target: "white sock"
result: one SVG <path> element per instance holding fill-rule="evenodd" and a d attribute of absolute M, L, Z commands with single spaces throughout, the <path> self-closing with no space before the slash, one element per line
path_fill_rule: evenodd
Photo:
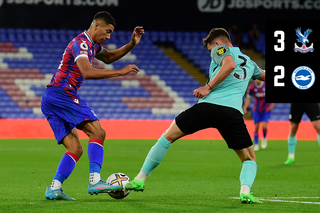
<path fill-rule="evenodd" d="M 290 155 L 287 157 L 292 158 L 294 159 L 295 158 L 295 154 L 289 154 Z"/>
<path fill-rule="evenodd" d="M 142 180 L 145 181 L 148 176 L 148 174 L 147 174 L 141 170 L 137 176 L 136 177 L 136 181 L 138 182 Z"/>
<path fill-rule="evenodd" d="M 54 179 L 51 184 L 50 187 L 52 190 L 59 189 L 60 189 L 62 184 L 61 183 L 59 180 Z"/>
<path fill-rule="evenodd" d="M 91 184 L 95 184 L 101 180 L 100 173 L 92 172 L 94 173 L 90 173 L 89 181 Z"/>
<path fill-rule="evenodd" d="M 240 191 L 240 193 L 249 194 L 250 194 L 250 189 L 248 185 L 242 185 Z"/>

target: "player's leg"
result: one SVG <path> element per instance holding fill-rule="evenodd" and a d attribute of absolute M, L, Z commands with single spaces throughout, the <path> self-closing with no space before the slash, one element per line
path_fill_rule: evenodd
<path fill-rule="evenodd" d="M 107 184 L 104 180 L 101 180 L 101 176 L 100 174 L 103 162 L 104 152 L 104 140 L 106 136 L 106 132 L 105 131 L 98 120 L 93 121 L 89 120 L 81 123 L 78 128 L 85 132 L 85 133 L 89 138 L 88 146 L 89 168 L 90 174 L 89 176 L 88 193 L 93 194 L 103 193 L 122 189 L 122 187 L 116 186 L 111 186 Z"/>
<path fill-rule="evenodd" d="M 225 118 L 230 122 L 218 128 L 220 133 L 227 143 L 228 147 L 234 150 L 239 157 L 242 163 L 242 167 L 240 175 L 240 185 L 241 183 L 240 192 L 240 199 L 242 203 L 262 203 L 251 195 L 250 191 L 255 179 L 257 171 L 256 157 L 254 152 L 254 148 L 250 136 L 242 118 L 242 114 L 238 111 L 234 109 L 230 108 L 228 113 L 226 115 L 231 116 Z"/>
<path fill-rule="evenodd" d="M 200 104 L 196 104 L 192 107 L 186 110 L 179 114 L 171 124 L 169 128 L 163 133 L 154 146 L 151 148 L 139 173 L 131 182 L 126 185 L 127 189 L 138 191 L 144 191 L 144 182 L 150 173 L 159 165 L 166 153 L 168 149 L 172 144 L 176 140 L 188 134 L 191 134 L 201 129 L 206 128 L 210 126 L 205 122 L 207 119 L 211 121 L 213 120 L 208 118 L 208 113 L 212 112 L 212 104 L 206 104 L 202 103 Z"/>
<path fill-rule="evenodd" d="M 288 138 L 288 157 L 286 161 L 285 160 L 285 164 L 291 164 L 295 162 L 295 150 L 297 142 L 296 134 L 303 114 L 305 111 L 305 106 L 304 104 L 296 103 L 292 103 L 290 109 L 289 119 L 290 123 L 290 130 Z"/>
<path fill-rule="evenodd" d="M 251 203 L 255 204 L 262 203 L 262 202 L 258 200 L 253 196 L 252 196 L 250 192 L 256 176 L 257 170 L 256 158 L 254 152 L 253 146 L 250 146 L 250 147 L 239 150 L 234 150 L 239 157 L 242 162 L 242 167 L 240 175 L 240 181 L 241 185 L 240 192 L 240 199 L 242 203 Z"/>
<path fill-rule="evenodd" d="M 306 113 L 309 118 L 311 121 L 316 131 L 318 136 L 317 139 L 320 146 L 320 111 L 318 103 L 309 103 L 311 104 L 306 104 Z"/>
<path fill-rule="evenodd" d="M 263 137 L 261 141 L 261 148 L 264 149 L 267 147 L 267 140 L 266 135 L 267 137 L 267 124 L 269 123 L 265 122 L 262 122 L 262 125 Z"/>
<path fill-rule="evenodd" d="M 171 146 L 173 142 L 182 137 L 185 135 L 179 128 L 176 124 L 175 119 L 171 124 L 169 128 L 163 133 L 156 143 L 150 150 L 138 175 L 129 183 L 126 186 L 127 189 L 138 191 L 143 191 L 144 189 L 144 182 L 148 176 L 161 162 L 170 146 Z"/>
<path fill-rule="evenodd" d="M 73 198 L 68 197 L 63 191 L 62 192 L 61 186 L 66 179 L 67 179 L 74 169 L 75 167 L 76 162 L 78 161 L 81 156 L 83 152 L 82 146 L 79 139 L 78 134 L 75 128 L 73 130 L 62 139 L 60 143 L 64 145 L 65 146 L 67 150 L 61 160 L 59 164 L 55 175 L 51 185 L 47 188 L 45 196 L 47 199 L 54 200 L 76 200 Z"/>
<path fill-rule="evenodd" d="M 254 148 L 250 136 L 242 118 L 242 114 L 238 111 L 234 109 L 230 108 L 228 113 L 226 113 L 226 119 L 230 122 L 218 128 L 220 133 L 227 143 L 229 148 L 234 150 L 239 157 L 242 163 L 242 167 L 240 175 L 240 185 L 241 183 L 240 192 L 240 201 L 243 203 L 263 203 L 251 195 L 250 191 L 256 176 L 257 171 L 256 156 L 255 158 Z"/>
<path fill-rule="evenodd" d="M 258 130 L 259 132 L 260 118 L 260 113 L 256 111 L 253 111 L 253 115 L 254 127 L 254 150 L 257 151 L 259 150 L 259 135 Z"/>
<path fill-rule="evenodd" d="M 240 181 L 241 185 L 240 192 L 240 199 L 242 203 L 250 203 L 257 204 L 262 203 L 262 202 L 256 199 L 250 192 L 256 176 L 257 170 L 256 158 L 254 152 L 253 146 L 250 146 L 250 147 L 239 150 L 234 150 L 239 157 L 242 162 L 242 167 L 240 175 Z"/>
<path fill-rule="evenodd" d="M 261 148 L 264 149 L 267 147 L 267 127 L 270 116 L 270 111 L 265 111 L 263 114 L 262 124 L 263 138 L 261 142 Z"/>
<path fill-rule="evenodd" d="M 244 149 L 238 150 L 234 150 L 239 157 L 242 162 L 242 167 L 240 175 L 240 181 L 241 185 L 240 192 L 240 199 L 242 203 L 251 203 L 255 204 L 262 203 L 262 202 L 258 200 L 253 196 L 252 196 L 250 191 L 255 179 L 257 171 L 256 157 L 255 156 L 253 146 Z"/>
<path fill-rule="evenodd" d="M 299 125 L 299 123 L 293 122 L 291 120 L 290 125 L 290 131 L 288 139 L 288 157 L 286 161 L 285 160 L 285 164 L 291 164 L 295 162 L 295 151 L 297 143 L 296 135 Z"/>
<path fill-rule="evenodd" d="M 258 131 L 259 131 L 260 122 L 256 123 L 254 125 L 254 151 L 259 151 L 259 135 Z"/>
<path fill-rule="evenodd" d="M 313 121 L 312 122 L 312 123 L 318 135 L 317 139 L 320 146 L 320 120 L 315 120 Z"/>
<path fill-rule="evenodd" d="M 89 166 L 90 174 L 89 182 L 92 184 L 95 184 L 101 180 L 100 176 L 100 172 L 102 167 L 104 152 L 103 145 L 104 147 L 104 141 L 106 134 L 105 130 L 102 128 L 99 121 L 86 121 L 82 123 L 81 123 L 78 128 L 85 132 L 89 138 L 88 147 Z"/>

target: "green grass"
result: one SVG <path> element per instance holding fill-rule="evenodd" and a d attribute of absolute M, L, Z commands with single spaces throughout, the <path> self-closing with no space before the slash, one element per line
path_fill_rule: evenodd
<path fill-rule="evenodd" d="M 145 192 L 132 192 L 123 200 L 112 199 L 108 194 L 90 195 L 86 192 L 89 176 L 88 172 L 87 140 L 82 140 L 85 152 L 77 164 L 74 171 L 63 185 L 64 192 L 77 200 L 73 202 L 63 201 L 49 201 L 44 198 L 45 189 L 51 182 L 59 162 L 66 149 L 62 146 L 57 146 L 55 140 L 36 140 L 24 139 L 22 140 L 0 140 L 0 190 L 0 212 L 75 212 L 79 213 L 86 212 L 218 212 L 282 212 L 320 212 L 319 198 L 311 198 L 320 196 L 320 147 L 316 141 L 298 141 L 296 152 L 296 162 L 292 165 L 284 165 L 287 155 L 287 141 L 268 141 L 268 148 L 257 152 L 258 171 L 256 179 L 251 191 L 258 197 L 266 200 L 260 205 L 250 205 L 240 204 L 239 199 L 231 199 L 239 196 L 240 183 L 239 178 L 241 167 L 241 162 L 233 151 L 228 149 L 224 141 L 190 140 L 179 140 L 170 148 L 160 166 L 154 170 L 146 182 Z M 106 179 L 111 173 L 122 172 L 133 178 L 139 171 L 148 152 L 156 140 L 106 140 L 104 163 L 102 171 L 102 178 Z M 290 202 L 274 202 L 275 199 L 279 200 L 296 201 L 296 203 Z M 307 197 L 305 198 L 289 198 L 291 197 Z M 301 203 L 303 200 L 311 203 Z"/>

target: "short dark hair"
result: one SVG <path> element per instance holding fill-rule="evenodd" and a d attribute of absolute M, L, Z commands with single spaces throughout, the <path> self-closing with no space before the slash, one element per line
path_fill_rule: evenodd
<path fill-rule="evenodd" d="M 206 49 L 207 45 L 208 44 L 209 44 L 216 39 L 221 39 L 226 42 L 231 42 L 230 36 L 228 32 L 223 28 L 213 28 L 210 32 L 207 37 L 203 39 L 203 45 Z"/>
<path fill-rule="evenodd" d="M 106 24 L 110 24 L 114 26 L 115 27 L 116 27 L 116 23 L 114 18 L 111 15 L 111 14 L 105 11 L 101 11 L 101 12 L 96 13 L 93 19 L 94 20 L 101 20 L 105 22 Z"/>

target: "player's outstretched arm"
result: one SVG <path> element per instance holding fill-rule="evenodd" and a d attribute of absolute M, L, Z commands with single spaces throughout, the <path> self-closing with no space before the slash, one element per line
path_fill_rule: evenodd
<path fill-rule="evenodd" d="M 108 78 L 125 75 L 131 72 L 135 72 L 135 73 L 139 72 L 139 68 L 135 65 L 128 65 L 121 69 L 117 70 L 104 70 L 92 68 L 90 63 L 88 59 L 86 58 L 79 58 L 76 62 L 76 63 L 82 74 L 85 79 L 103 79 Z"/>
<path fill-rule="evenodd" d="M 102 51 L 104 52 L 97 55 L 96 54 L 96 58 L 102 61 L 107 64 L 109 64 L 120 59 L 121 58 L 131 51 L 140 41 L 142 36 L 143 33 L 144 35 L 144 29 L 141 27 L 136 27 L 133 32 L 132 36 L 131 37 L 131 41 L 127 44 L 118 49 L 110 51 L 106 50 Z"/>

